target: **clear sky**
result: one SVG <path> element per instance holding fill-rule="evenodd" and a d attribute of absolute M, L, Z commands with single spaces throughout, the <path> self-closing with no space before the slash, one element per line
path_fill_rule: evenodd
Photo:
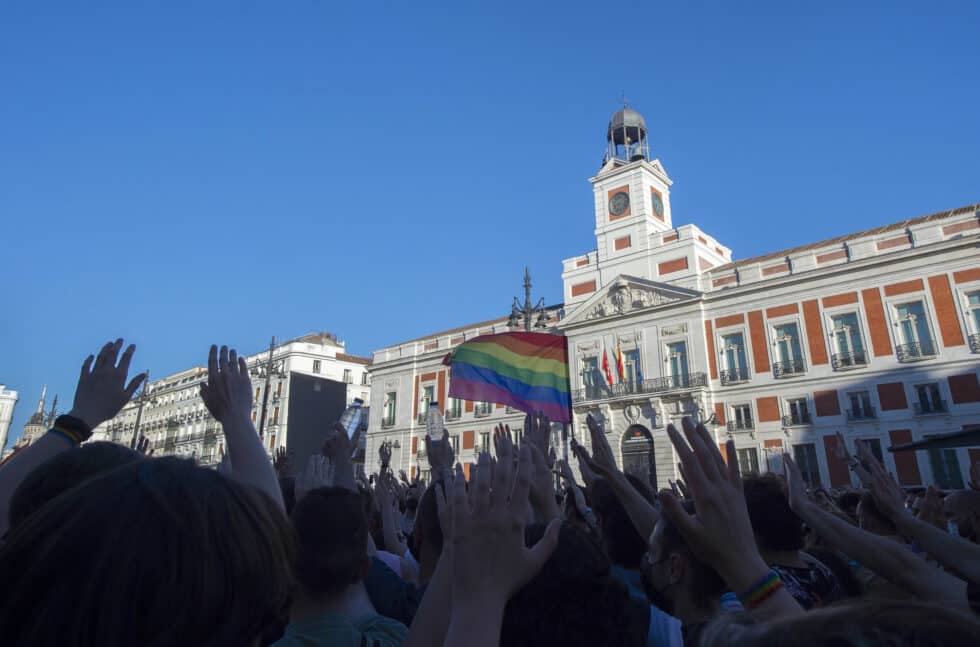
<path fill-rule="evenodd" d="M 255 353 L 273 335 L 290 337 L 321 329 L 337 333 L 358 354 L 434 331 L 506 314 L 528 263 L 535 281 L 535 296 L 561 301 L 560 260 L 594 248 L 590 178 L 600 164 L 606 125 L 624 93 L 650 126 L 652 151 L 671 175 L 674 224 L 697 223 L 742 258 L 980 201 L 980 2 L 504 2 L 480 3 L 258 1 L 226 2 L 21 2 L 0 5 L 0 381 L 21 393 L 10 438 L 17 437 L 44 384 L 69 400 L 82 358 L 116 335 L 139 344 L 134 366 L 160 376 L 203 362 L 212 340 Z"/>

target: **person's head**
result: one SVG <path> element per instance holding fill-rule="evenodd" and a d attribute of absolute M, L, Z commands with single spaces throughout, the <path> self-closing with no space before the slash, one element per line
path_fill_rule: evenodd
<path fill-rule="evenodd" d="M 857 508 L 861 498 L 861 493 L 853 490 L 842 492 L 838 498 L 838 507 L 854 521 L 858 521 Z"/>
<path fill-rule="evenodd" d="M 596 479 L 592 487 L 592 496 L 593 508 L 600 530 L 603 546 L 614 564 L 629 569 L 639 569 L 640 561 L 647 548 L 646 541 L 637 531 L 625 509 L 619 501 L 608 482 L 603 479 Z"/>
<path fill-rule="evenodd" d="M 772 619 L 759 624 L 746 614 L 721 614 L 701 635 L 701 644 L 722 647 L 767 647 L 771 645 L 792 645 L 796 647 L 866 647 L 870 645 L 887 645 L 891 647 L 941 647 L 974 645 L 980 632 L 980 619 L 971 614 L 934 603 L 889 599 L 868 598 L 838 604 L 782 619 Z"/>
<path fill-rule="evenodd" d="M 340 596 L 352 586 L 363 580 L 371 566 L 367 550 L 368 525 L 362 495 L 340 487 L 323 487 L 312 490 L 297 502 L 290 518 L 297 536 L 298 547 L 294 570 L 296 579 L 307 598 L 318 601 L 329 600 Z"/>
<path fill-rule="evenodd" d="M 439 519 L 438 510 L 435 493 L 435 487 L 442 487 L 441 482 L 433 482 L 425 491 L 420 500 L 409 542 L 409 547 L 419 563 L 420 576 L 427 579 L 431 575 L 442 552 L 443 542 L 443 535 Z"/>
<path fill-rule="evenodd" d="M 898 534 L 895 524 L 887 517 L 880 512 L 870 492 L 863 492 L 860 496 L 857 508 L 857 514 L 859 526 L 864 530 L 876 534 L 886 536 L 893 536 Z"/>
<path fill-rule="evenodd" d="M 114 468 L 142 459 L 142 455 L 133 450 L 119 444 L 108 442 L 92 442 L 60 453 L 47 460 L 29 473 L 13 492 L 10 503 L 9 514 L 10 527 L 14 528 L 31 514 L 59 495 L 91 478 Z"/>
<path fill-rule="evenodd" d="M 75 641 L 101 645 L 253 645 L 266 628 L 282 620 L 293 583 L 289 572 L 295 546 L 287 518 L 273 500 L 253 487 L 230 480 L 189 460 L 169 457 L 134 461 L 101 474 L 49 502 L 11 532 L 0 554 L 0 624 L 5 644 L 43 645 L 64 643 L 66 635 Z"/>
<path fill-rule="evenodd" d="M 690 550 L 677 529 L 663 514 L 658 521 L 650 537 L 648 550 L 644 556 L 641 568 L 641 576 L 648 599 L 658 607 L 673 615 L 679 614 L 679 605 L 689 605 L 699 613 L 712 612 L 717 609 L 721 597 L 727 586 L 714 569 L 698 560 Z M 687 513 L 695 514 L 694 502 L 686 501 L 681 504 Z"/>
<path fill-rule="evenodd" d="M 980 492 L 969 490 L 957 490 L 947 495 L 943 503 L 948 522 L 951 530 L 955 530 L 958 535 L 974 542 L 980 542 Z"/>
<path fill-rule="evenodd" d="M 744 495 L 753 530 L 760 548 L 765 551 L 800 550 L 804 545 L 804 531 L 803 524 L 799 517 L 791 510 L 781 481 L 770 473 L 760 476 L 748 476 L 743 479 Z"/>
<path fill-rule="evenodd" d="M 611 574 L 609 560 L 598 543 L 583 531 L 568 523 L 562 525 L 556 549 L 539 572 L 509 600 L 505 610 L 499 644 L 511 647 L 540 647 L 544 645 L 562 645 L 566 647 L 601 645 L 625 645 L 629 629 L 629 595 L 626 587 Z M 536 524 L 526 528 L 526 545 L 533 545 L 544 535 L 545 524 Z"/>

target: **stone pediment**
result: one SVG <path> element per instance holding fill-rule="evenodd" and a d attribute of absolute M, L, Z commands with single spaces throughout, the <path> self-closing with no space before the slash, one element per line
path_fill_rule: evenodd
<path fill-rule="evenodd" d="M 562 322 L 562 326 L 623 315 L 676 302 L 697 298 L 702 294 L 697 291 L 639 278 L 625 275 L 620 275 L 574 309 Z"/>

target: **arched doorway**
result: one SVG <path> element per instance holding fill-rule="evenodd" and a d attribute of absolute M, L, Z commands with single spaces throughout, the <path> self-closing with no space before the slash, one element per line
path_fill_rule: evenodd
<path fill-rule="evenodd" d="M 626 431 L 621 444 L 623 469 L 626 474 L 634 474 L 656 490 L 656 469 L 654 461 L 654 447 L 652 435 L 643 425 L 633 424 Z"/>

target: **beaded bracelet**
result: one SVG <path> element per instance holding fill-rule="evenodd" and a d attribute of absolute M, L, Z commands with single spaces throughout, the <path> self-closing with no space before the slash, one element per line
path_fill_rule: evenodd
<path fill-rule="evenodd" d="M 765 577 L 760 580 L 747 591 L 738 596 L 745 608 L 750 609 L 757 607 L 772 595 L 784 586 L 782 581 L 779 576 L 775 571 L 770 571 Z"/>

